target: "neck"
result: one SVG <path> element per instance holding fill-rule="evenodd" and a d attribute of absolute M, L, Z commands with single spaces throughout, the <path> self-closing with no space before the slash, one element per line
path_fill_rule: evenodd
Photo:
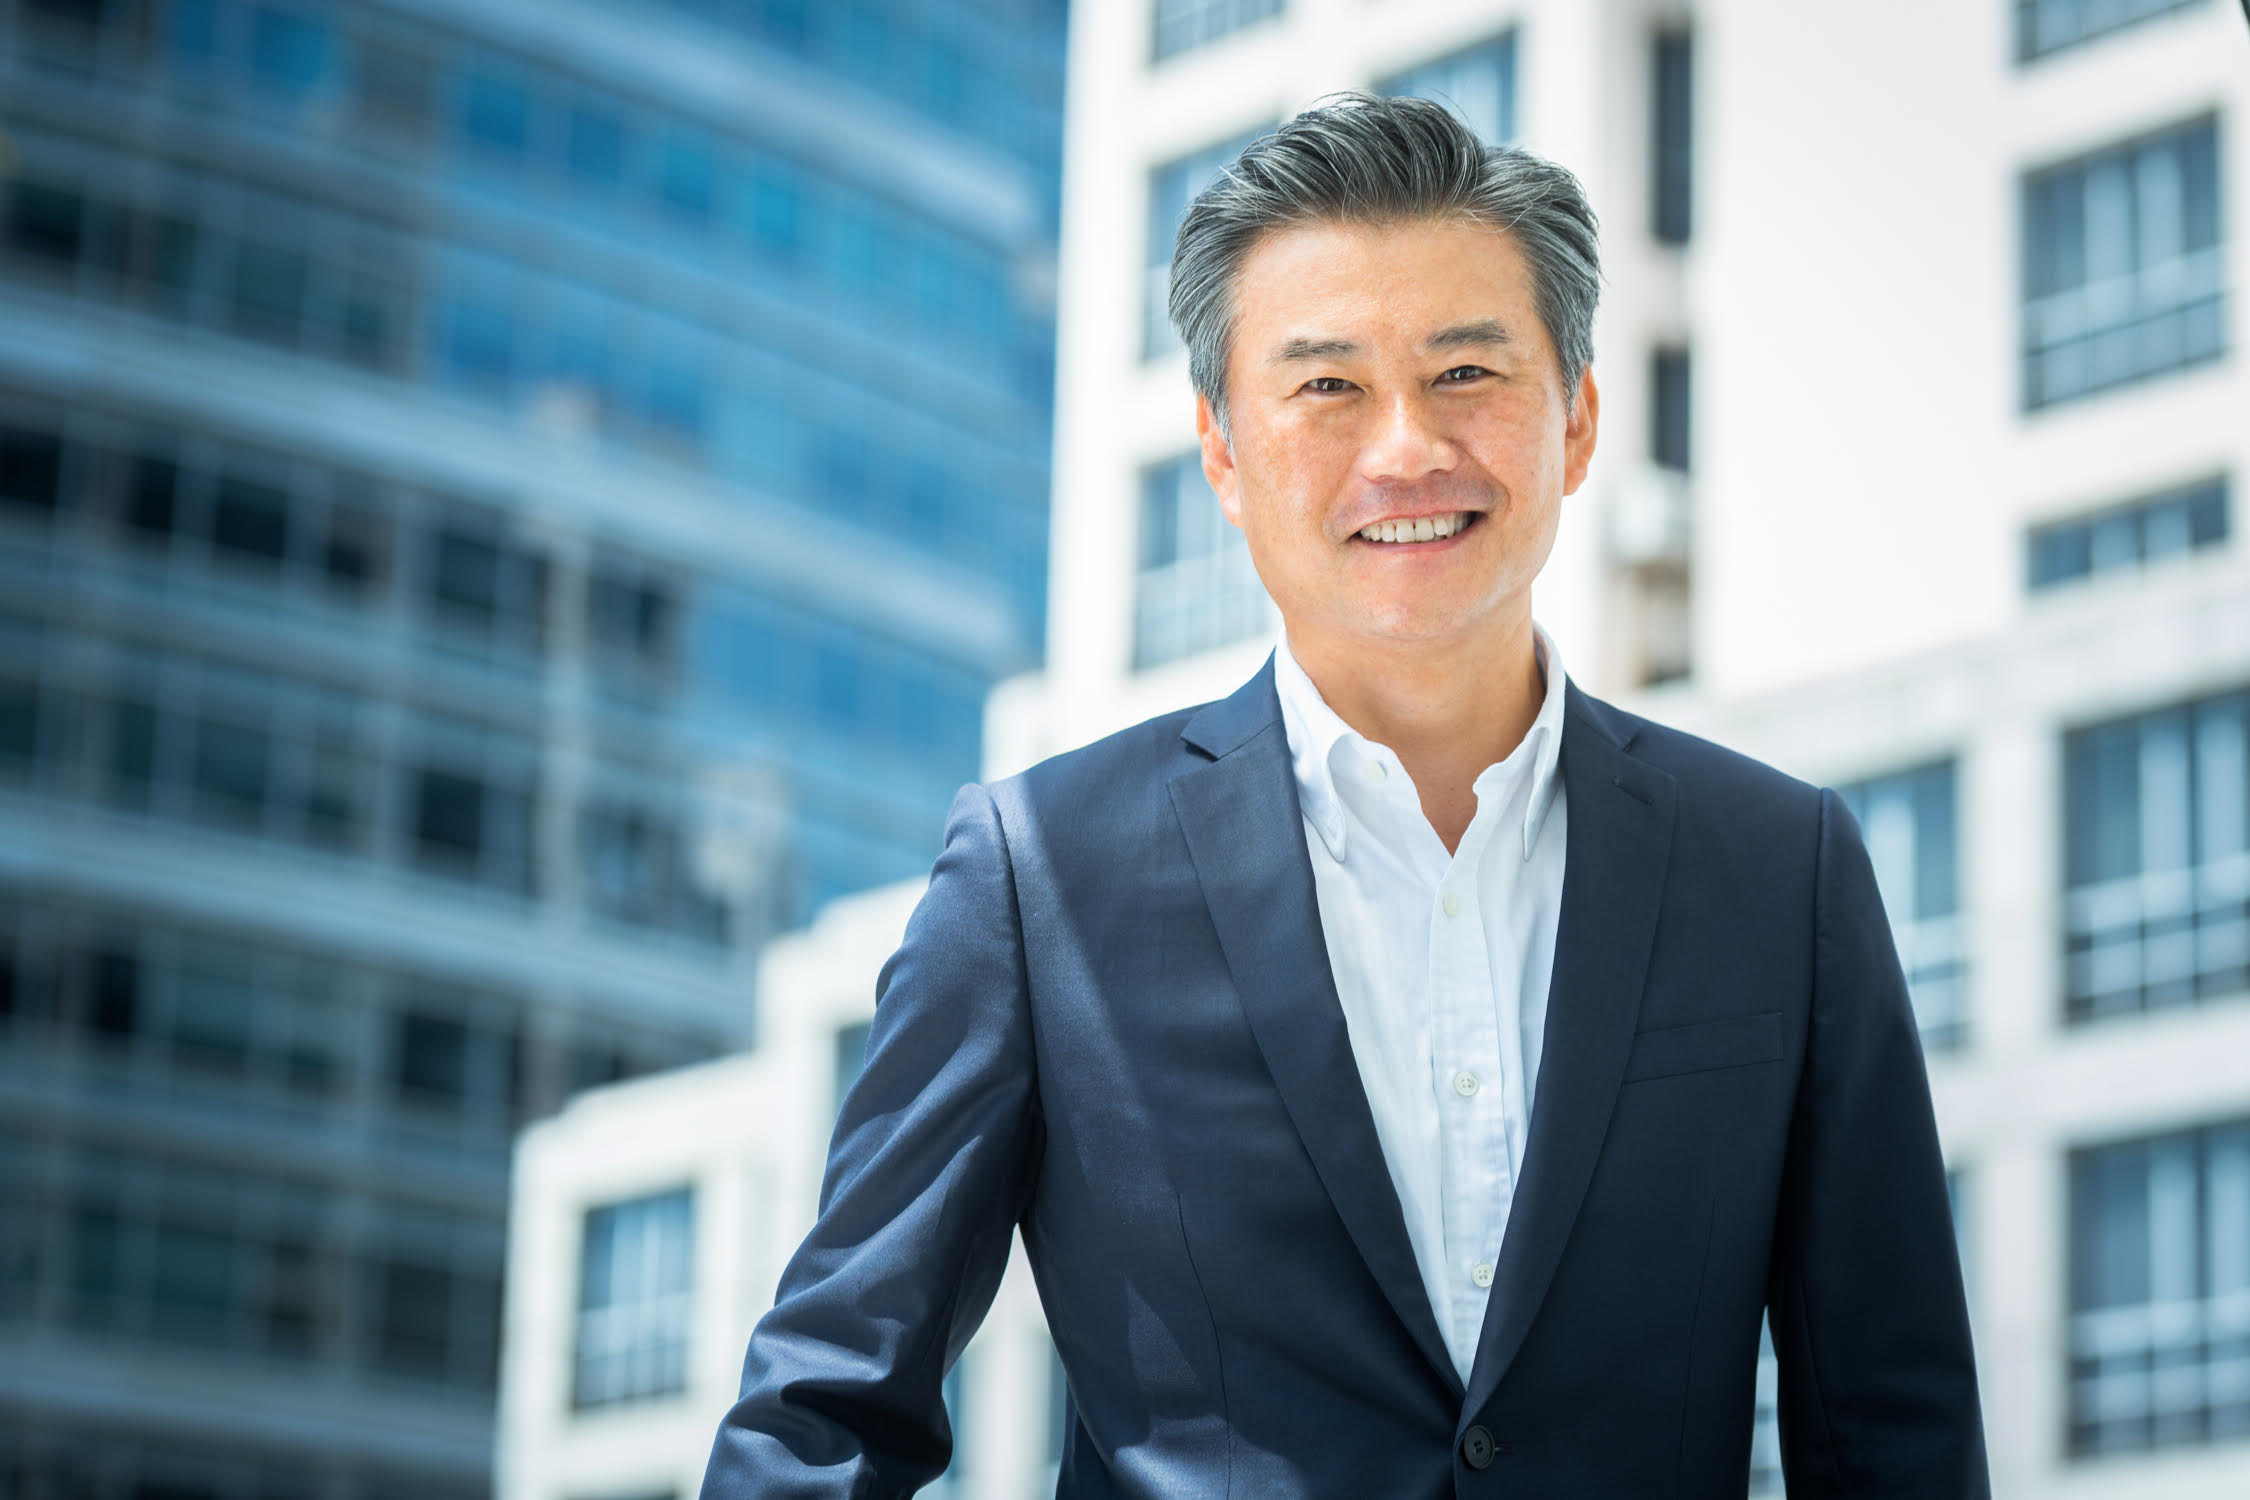
<path fill-rule="evenodd" d="M 1358 734 L 1395 752 L 1413 782 L 1426 816 L 1449 853 L 1455 851 L 1477 808 L 1473 782 L 1484 769 L 1507 756 L 1521 743 L 1538 714 L 1546 692 L 1538 664 L 1529 609 L 1504 628 L 1455 642 L 1369 645 L 1365 640 L 1290 635 L 1291 651 L 1332 710 Z"/>

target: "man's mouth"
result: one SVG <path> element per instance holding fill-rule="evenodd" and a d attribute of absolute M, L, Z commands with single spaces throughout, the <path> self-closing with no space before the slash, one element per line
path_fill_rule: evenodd
<path fill-rule="evenodd" d="M 1456 512 L 1421 518 L 1379 521 L 1359 531 L 1356 536 L 1365 541 L 1389 544 L 1412 544 L 1446 539 L 1469 527 L 1479 517 L 1477 512 Z"/>

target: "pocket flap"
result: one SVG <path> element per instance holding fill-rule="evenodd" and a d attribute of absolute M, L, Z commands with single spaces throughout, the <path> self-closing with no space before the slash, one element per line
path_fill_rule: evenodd
<path fill-rule="evenodd" d="M 1781 1013 L 1770 1012 L 1640 1032 L 1636 1035 L 1623 1080 L 1627 1082 L 1778 1060 L 1783 1056 Z"/>

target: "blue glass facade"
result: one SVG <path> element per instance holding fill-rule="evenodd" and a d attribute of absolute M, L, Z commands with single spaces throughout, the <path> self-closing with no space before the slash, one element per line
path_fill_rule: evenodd
<path fill-rule="evenodd" d="M 429 6 L 412 0 L 0 0 L 0 914 L 0 1375 L 0 1476 L 19 1489 L 466 1496 L 487 1488 L 509 1146 L 515 1129 L 583 1088 L 745 1044 L 757 946 L 834 895 L 926 871 L 954 788 L 978 775 L 984 692 L 1042 651 L 1063 14 L 1059 0 Z M 376 1439 L 330 1441 L 343 1411 Z"/>

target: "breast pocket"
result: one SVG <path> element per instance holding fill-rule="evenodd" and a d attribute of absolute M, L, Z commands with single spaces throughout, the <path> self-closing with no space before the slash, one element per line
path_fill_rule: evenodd
<path fill-rule="evenodd" d="M 1769 1012 L 1646 1031 L 1636 1034 L 1623 1079 L 1625 1083 L 1774 1061 L 1783 1057 L 1781 1012 Z"/>

